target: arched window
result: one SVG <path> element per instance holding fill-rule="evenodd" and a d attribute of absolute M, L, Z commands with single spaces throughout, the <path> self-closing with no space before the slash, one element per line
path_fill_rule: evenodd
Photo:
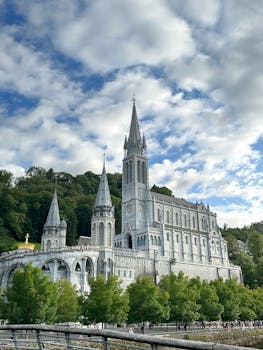
<path fill-rule="evenodd" d="M 158 246 L 161 246 L 161 240 L 159 236 L 158 239 Z"/>
<path fill-rule="evenodd" d="M 204 216 L 202 219 L 202 229 L 203 231 L 207 231 L 207 220 Z"/>
<path fill-rule="evenodd" d="M 176 224 L 178 227 L 179 223 L 179 215 L 176 211 L 175 218 Z"/>
<path fill-rule="evenodd" d="M 108 242 L 108 246 L 111 247 L 112 243 L 112 227 L 111 223 L 108 223 L 108 230 L 107 234 Z"/>
<path fill-rule="evenodd" d="M 137 237 L 137 246 L 140 246 L 140 239 L 141 238 Z"/>
<path fill-rule="evenodd" d="M 99 246 L 103 246 L 104 244 L 104 223 L 102 222 L 100 222 L 99 227 Z"/>
<path fill-rule="evenodd" d="M 140 182 L 141 182 L 141 163 L 138 159 L 137 164 L 137 181 Z"/>
<path fill-rule="evenodd" d="M 150 239 L 151 245 L 153 245 L 153 236 L 151 234 Z"/>
<path fill-rule="evenodd" d="M 170 222 L 170 214 L 168 210 L 166 213 L 166 220 L 169 225 Z"/>
<path fill-rule="evenodd" d="M 193 215 L 192 220 L 192 224 L 194 230 L 196 227 L 195 217 Z"/>
<path fill-rule="evenodd" d="M 161 211 L 158 207 L 157 213 L 158 221 L 161 222 Z"/>
<path fill-rule="evenodd" d="M 158 237 L 154 236 L 154 245 L 157 245 L 157 238 Z"/>
<path fill-rule="evenodd" d="M 80 272 L 81 270 L 80 264 L 78 263 L 77 262 L 75 269 L 76 272 Z"/>

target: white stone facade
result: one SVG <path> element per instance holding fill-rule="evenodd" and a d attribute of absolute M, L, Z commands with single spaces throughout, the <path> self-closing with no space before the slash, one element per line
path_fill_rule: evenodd
<path fill-rule="evenodd" d="M 224 279 L 237 278 L 240 282 L 242 278 L 240 267 L 230 264 L 228 257 L 227 243 L 222 236 L 217 224 L 217 217 L 209 208 L 202 203 L 192 203 L 182 199 L 149 191 L 149 180 L 148 161 L 146 153 L 146 141 L 140 134 L 136 111 L 134 103 L 129 138 L 125 138 L 122 181 L 122 232 L 115 234 L 115 226 L 114 209 L 111 202 L 106 172 L 104 165 L 91 223 L 91 238 L 80 237 L 79 245 L 72 247 L 66 247 L 66 222 L 60 219 L 56 191 L 55 191 L 42 235 L 41 251 L 19 250 L 3 253 L 0 257 L 0 277 L 2 288 L 6 287 L 14 271 L 18 268 L 30 262 L 35 266 L 40 267 L 54 282 L 63 277 L 68 279 L 82 293 L 89 292 L 89 277 L 95 277 L 99 274 L 103 274 L 106 278 L 111 274 L 118 275 L 123 282 L 124 289 L 140 275 L 152 275 L 158 283 L 162 275 L 183 271 L 187 276 L 192 277 L 198 276 L 202 279 L 212 280 L 220 277 Z"/>

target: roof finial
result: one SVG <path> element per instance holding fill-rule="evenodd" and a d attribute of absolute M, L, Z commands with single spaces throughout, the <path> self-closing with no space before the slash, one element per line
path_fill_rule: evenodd
<path fill-rule="evenodd" d="M 135 97 L 135 93 L 133 93 L 133 98 L 132 99 L 134 107 L 135 106 L 136 98 Z"/>

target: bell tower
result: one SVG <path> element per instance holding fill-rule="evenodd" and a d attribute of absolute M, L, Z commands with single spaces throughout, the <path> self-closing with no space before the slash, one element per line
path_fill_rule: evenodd
<path fill-rule="evenodd" d="M 124 247 L 133 248 L 136 246 L 136 236 L 141 233 L 145 232 L 150 220 L 151 213 L 150 204 L 149 180 L 148 163 L 146 152 L 146 142 L 144 136 L 141 137 L 135 103 L 135 99 L 133 99 L 132 115 L 130 128 L 129 137 L 125 137 L 124 148 L 123 170 L 122 173 L 122 232 L 124 239 Z"/>

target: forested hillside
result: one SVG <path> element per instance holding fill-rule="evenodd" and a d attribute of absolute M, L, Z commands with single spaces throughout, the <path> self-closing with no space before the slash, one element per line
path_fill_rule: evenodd
<path fill-rule="evenodd" d="M 243 228 L 223 228 L 221 231 L 223 235 L 228 242 L 229 257 L 232 263 L 239 265 L 242 269 L 243 277 L 245 284 L 251 287 L 262 286 L 263 284 L 263 223 L 255 223 Z"/>
<path fill-rule="evenodd" d="M 0 253 L 15 248 L 17 241 L 24 241 L 25 234 L 29 233 L 31 242 L 40 242 L 42 232 L 56 184 L 61 218 L 65 219 L 68 225 L 67 238 L 67 244 L 72 245 L 76 243 L 80 235 L 90 235 L 90 222 L 100 177 L 89 171 L 82 175 L 73 176 L 65 172 L 55 172 L 51 169 L 47 170 L 37 167 L 31 167 L 23 177 L 15 179 L 11 173 L 4 170 L 0 170 L 0 244 Z M 229 256 L 232 262 L 242 267 L 245 284 L 254 287 L 263 284 L 263 223 L 257 223 L 241 228 L 225 228 L 221 229 L 223 236 L 228 240 Z M 107 174 L 113 203 L 115 207 L 116 229 L 117 234 L 121 232 L 121 174 Z M 168 188 L 154 185 L 151 190 L 168 195 L 173 195 Z"/>
<path fill-rule="evenodd" d="M 82 175 L 73 176 L 64 172 L 55 173 L 52 169 L 46 170 L 42 168 L 32 167 L 27 171 L 25 176 L 14 180 L 13 175 L 5 170 L 0 170 L 0 233 L 1 237 L 0 244 L 0 252 L 14 248 L 15 241 L 24 241 L 25 233 L 29 233 L 31 242 L 40 242 L 44 223 L 45 223 L 56 183 L 60 210 L 60 216 L 65 219 L 68 225 L 67 238 L 67 245 L 75 244 L 80 235 L 90 235 L 90 221 L 92 212 L 92 208 L 94 204 L 99 183 L 99 176 L 89 171 Z M 113 204 L 115 207 L 116 231 L 120 233 L 121 217 L 121 174 L 108 174 L 108 178 Z"/>

